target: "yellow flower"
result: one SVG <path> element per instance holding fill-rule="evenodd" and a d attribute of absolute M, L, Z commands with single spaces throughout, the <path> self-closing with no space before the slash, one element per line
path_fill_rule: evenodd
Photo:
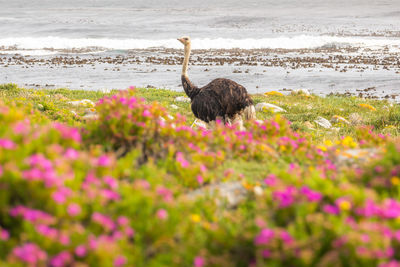
<path fill-rule="evenodd" d="M 192 214 L 191 216 L 191 220 L 196 223 L 200 222 L 201 221 L 201 217 L 197 214 Z"/>
<path fill-rule="evenodd" d="M 323 143 L 326 144 L 324 145 L 328 147 L 333 146 L 333 142 L 331 140 L 327 140 Z"/>
<path fill-rule="evenodd" d="M 252 190 L 254 186 L 245 181 L 243 181 L 242 184 L 243 187 L 248 190 Z"/>
<path fill-rule="evenodd" d="M 395 176 L 394 175 L 391 179 L 391 183 L 394 185 L 399 185 L 400 183 L 400 178 Z"/>
<path fill-rule="evenodd" d="M 317 149 L 319 149 L 324 152 L 328 151 L 326 150 L 328 149 L 324 146 L 320 145 L 321 146 L 317 146 Z"/>
<path fill-rule="evenodd" d="M 372 106 L 368 104 L 359 104 L 360 107 L 368 109 L 372 111 L 377 111 L 375 110 L 377 109 Z"/>
<path fill-rule="evenodd" d="M 397 216 L 395 220 L 397 224 L 398 222 L 400 225 L 400 216 L 398 216 L 398 218 Z"/>
<path fill-rule="evenodd" d="M 347 147 L 355 148 L 357 145 L 357 144 L 353 139 L 351 136 L 347 136 L 341 141 L 342 145 L 343 145 Z"/>
<path fill-rule="evenodd" d="M 342 210 L 346 210 L 344 211 L 350 210 L 351 206 L 351 203 L 348 201 L 344 200 L 339 203 L 339 208 Z"/>
<path fill-rule="evenodd" d="M 269 96 L 285 96 L 281 93 L 276 91 L 270 91 L 265 93 L 264 94 L 264 95 Z"/>

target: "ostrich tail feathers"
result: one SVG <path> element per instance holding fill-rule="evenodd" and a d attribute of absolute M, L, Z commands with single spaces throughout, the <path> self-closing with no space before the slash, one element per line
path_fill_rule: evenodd
<path fill-rule="evenodd" d="M 256 111 L 254 105 L 251 105 L 247 106 L 244 110 L 244 116 L 245 120 L 256 119 Z"/>

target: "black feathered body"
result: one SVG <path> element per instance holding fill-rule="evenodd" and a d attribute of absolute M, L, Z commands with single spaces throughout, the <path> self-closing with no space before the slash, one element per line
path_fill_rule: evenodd
<path fill-rule="evenodd" d="M 186 93 L 191 100 L 191 108 L 196 118 L 198 118 L 206 122 L 214 121 L 218 116 L 225 120 L 233 118 L 237 114 L 238 114 L 247 107 L 253 105 L 253 102 L 246 89 L 241 85 L 231 80 L 222 78 L 215 79 L 205 86 L 201 88 L 194 86 L 187 77 L 183 75 L 182 78 L 182 84 Z"/>

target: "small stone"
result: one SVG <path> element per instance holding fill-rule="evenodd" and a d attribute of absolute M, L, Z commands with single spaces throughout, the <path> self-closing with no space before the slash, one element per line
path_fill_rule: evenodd
<path fill-rule="evenodd" d="M 84 106 L 93 107 L 95 106 L 94 102 L 88 99 L 84 99 L 82 100 L 71 101 L 67 103 L 70 104 L 74 106 Z"/>
<path fill-rule="evenodd" d="M 82 119 L 87 120 L 97 119 L 98 117 L 98 115 L 96 114 L 86 114 L 88 115 L 84 115 L 82 118 Z"/>
<path fill-rule="evenodd" d="M 314 126 L 313 125 L 310 121 L 306 121 L 305 123 L 304 121 L 304 126 L 309 129 L 311 130 L 315 130 Z"/>
<path fill-rule="evenodd" d="M 42 104 L 38 104 L 37 107 L 39 110 L 43 111 L 44 110 L 44 106 Z"/>
<path fill-rule="evenodd" d="M 349 115 L 349 120 L 352 126 L 353 125 L 359 125 L 363 124 L 363 120 L 362 116 L 357 113 L 353 113 Z"/>
<path fill-rule="evenodd" d="M 270 112 L 276 113 L 279 112 L 285 112 L 287 111 L 282 108 L 273 104 L 262 102 L 263 103 L 258 103 L 255 107 L 255 108 L 257 111 Z"/>
<path fill-rule="evenodd" d="M 183 96 L 178 96 L 180 97 L 176 97 L 175 100 L 177 102 L 191 102 L 190 98 Z"/>
<path fill-rule="evenodd" d="M 255 195 L 259 196 L 263 195 L 263 191 L 261 187 L 259 186 L 255 186 L 253 189 L 253 190 L 255 194 Z"/>
<path fill-rule="evenodd" d="M 310 93 L 307 89 L 296 89 L 298 90 L 293 90 L 291 93 L 291 95 L 299 95 L 308 96 L 312 95 Z"/>
<path fill-rule="evenodd" d="M 332 124 L 326 119 L 320 116 L 315 120 L 313 121 L 315 122 L 320 126 L 326 129 L 328 129 L 332 127 Z"/>
<path fill-rule="evenodd" d="M 196 128 L 204 128 L 206 129 L 207 127 L 207 123 L 199 119 L 195 119 L 195 120 L 192 125 L 192 129 L 193 127 Z"/>

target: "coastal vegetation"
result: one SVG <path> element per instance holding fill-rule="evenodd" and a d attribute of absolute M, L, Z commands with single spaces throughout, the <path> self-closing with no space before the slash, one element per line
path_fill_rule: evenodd
<path fill-rule="evenodd" d="M 400 105 L 393 102 L 338 95 L 322 97 L 299 91 L 285 95 L 271 92 L 252 96 L 255 104 L 266 103 L 276 105 L 285 111 L 277 112 L 265 107 L 258 110 L 257 121 L 245 122 L 245 131 L 218 123 L 211 130 L 192 125 L 194 118 L 188 102 L 175 101 L 185 93 L 159 89 L 132 88 L 108 92 L 59 89 L 51 90 L 36 90 L 24 89 L 12 84 L 0 85 L 0 266 L 9 266 L 310 266 L 400 266 L 400 139 Z"/>

